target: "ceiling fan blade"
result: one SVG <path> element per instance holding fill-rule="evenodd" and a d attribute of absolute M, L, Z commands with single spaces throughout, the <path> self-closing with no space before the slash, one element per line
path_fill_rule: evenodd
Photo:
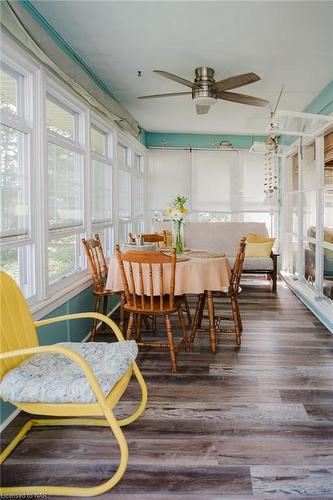
<path fill-rule="evenodd" d="M 159 74 L 173 81 L 175 81 L 181 84 L 192 88 L 196 88 L 196 85 L 192 82 L 183 78 L 168 72 L 160 70 L 153 70 L 154 72 Z"/>
<path fill-rule="evenodd" d="M 153 98 L 168 97 L 186 95 L 192 95 L 192 93 L 190 92 L 181 92 L 177 93 L 159 94 L 143 96 L 139 96 L 138 99 L 146 99 Z"/>
<path fill-rule="evenodd" d="M 261 79 L 257 74 L 253 73 L 247 73 L 238 75 L 222 80 L 215 82 L 210 88 L 219 92 L 243 86 L 252 83 Z"/>
<path fill-rule="evenodd" d="M 226 100 L 243 104 L 255 106 L 259 106 L 264 107 L 270 102 L 264 99 L 252 96 L 235 93 L 229 92 L 218 92 L 217 97 L 220 99 Z"/>
<path fill-rule="evenodd" d="M 197 103 L 196 108 L 196 113 L 199 115 L 203 114 L 207 114 L 209 112 L 210 106 L 208 105 L 209 106 L 203 105 L 198 105 Z"/>

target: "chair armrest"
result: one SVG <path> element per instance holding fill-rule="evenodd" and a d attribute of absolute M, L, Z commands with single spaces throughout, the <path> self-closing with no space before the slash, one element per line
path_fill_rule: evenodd
<path fill-rule="evenodd" d="M 107 324 L 115 334 L 119 342 L 120 341 L 125 341 L 121 331 L 114 321 L 102 314 L 93 312 L 82 313 L 70 314 L 38 321 L 34 322 L 35 327 L 37 328 L 54 323 L 75 319 L 90 318 L 97 319 Z"/>
<path fill-rule="evenodd" d="M 91 387 L 96 399 L 103 409 L 106 406 L 104 394 L 103 393 L 90 366 L 82 356 L 76 352 L 66 347 L 56 344 L 48 346 L 39 346 L 31 348 L 17 350 L 5 352 L 0 354 L 0 359 L 6 359 L 19 356 L 23 356 L 30 355 L 38 353 L 55 352 L 64 355 L 69 358 L 81 368 Z"/>
<path fill-rule="evenodd" d="M 272 258 L 277 257 L 280 255 L 280 252 L 273 248 L 270 255 Z"/>

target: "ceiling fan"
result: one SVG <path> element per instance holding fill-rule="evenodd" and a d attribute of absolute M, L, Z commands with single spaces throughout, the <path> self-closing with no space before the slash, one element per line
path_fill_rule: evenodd
<path fill-rule="evenodd" d="M 229 90 L 249 84 L 254 82 L 260 80 L 260 77 L 254 73 L 247 73 L 227 78 L 219 81 L 215 81 L 214 76 L 214 69 L 207 67 L 199 67 L 195 69 L 195 80 L 192 82 L 183 78 L 165 71 L 157 70 L 153 71 L 169 79 L 191 88 L 191 92 L 182 92 L 141 96 L 137 99 L 143 99 L 178 96 L 187 95 L 192 95 L 192 98 L 196 105 L 196 110 L 197 114 L 204 114 L 208 113 L 210 106 L 220 99 L 255 106 L 266 106 L 269 101 L 260 98 L 247 95 L 229 92 Z"/>

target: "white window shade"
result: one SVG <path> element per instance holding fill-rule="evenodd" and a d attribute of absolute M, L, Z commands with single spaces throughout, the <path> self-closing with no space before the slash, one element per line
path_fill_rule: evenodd
<path fill-rule="evenodd" d="M 244 152 L 240 152 L 240 175 L 241 179 L 240 184 L 240 190 L 234 194 L 236 197 L 235 204 L 241 206 L 242 210 L 261 210 L 265 208 L 264 203 L 265 198 L 264 189 L 264 184 L 265 158 L 263 155 Z"/>
<path fill-rule="evenodd" d="M 163 150 L 155 150 L 150 153 L 150 157 L 148 173 L 149 179 L 149 207 L 154 210 L 159 209 L 163 209 L 167 207 L 177 194 L 189 196 L 190 192 L 190 155 L 189 151 L 185 151 Z"/>
<path fill-rule="evenodd" d="M 238 165 L 238 156 L 237 152 L 195 151 L 192 154 L 192 209 L 200 211 L 230 211 L 231 207 L 231 177 Z"/>

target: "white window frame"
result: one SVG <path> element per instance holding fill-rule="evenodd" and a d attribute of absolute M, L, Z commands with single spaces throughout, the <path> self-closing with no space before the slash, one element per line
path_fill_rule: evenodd
<path fill-rule="evenodd" d="M 113 182 L 111 187 L 112 197 L 112 219 L 99 227 L 101 230 L 110 228 L 111 242 L 118 241 L 118 179 L 117 148 L 118 140 L 130 148 L 130 161 L 135 147 L 146 159 L 146 148 L 127 132 L 121 131 L 112 120 L 91 109 L 87 103 L 64 83 L 21 47 L 10 37 L 2 32 L 1 60 L 17 74 L 24 74 L 24 81 L 27 86 L 29 95 L 22 103 L 26 120 L 22 120 L 16 114 L 2 111 L 1 116 L 3 124 L 30 134 L 30 142 L 28 152 L 31 169 L 30 176 L 32 189 L 30 215 L 31 223 L 29 239 L 17 241 L 17 247 L 22 248 L 28 243 L 32 245 L 33 266 L 25 266 L 26 281 L 35 289 L 35 295 L 28 300 L 35 320 L 41 318 L 84 290 L 91 284 L 91 276 L 87 269 L 84 257 L 79 256 L 83 264 L 81 270 L 53 285 L 48 285 L 48 239 L 49 235 L 48 218 L 48 198 L 47 149 L 48 139 L 58 145 L 71 148 L 82 155 L 83 167 L 83 223 L 77 228 L 77 237 L 84 235 L 89 238 L 96 228 L 91 221 L 90 186 L 91 159 L 90 142 L 90 122 L 94 123 L 112 137 L 111 156 Z M 77 143 L 47 130 L 46 125 L 46 98 L 47 92 L 71 109 L 79 113 L 80 124 Z M 13 242 L 6 242 L 6 248 L 10 247 Z M 68 227 L 66 234 L 73 234 Z M 24 292 L 24 283 L 20 283 L 21 287 Z M 65 230 L 58 232 L 65 235 Z M 77 245 L 82 253 L 81 245 Z"/>
<path fill-rule="evenodd" d="M 75 135 L 74 140 L 64 137 L 47 129 L 45 116 L 46 143 L 45 152 L 45 165 L 49 165 L 47 156 L 48 146 L 49 142 L 77 154 L 81 172 L 82 180 L 81 204 L 82 208 L 82 224 L 52 229 L 48 225 L 48 216 L 46 219 L 47 227 L 47 243 L 45 247 L 45 257 L 47 273 L 45 277 L 46 282 L 47 298 L 70 284 L 75 283 L 79 274 L 86 269 L 86 263 L 80 240 L 86 232 L 85 202 L 86 200 L 85 194 L 86 170 L 85 166 L 86 158 L 86 150 L 87 140 L 85 127 L 86 123 L 86 108 L 81 101 L 63 86 L 53 77 L 48 73 L 46 77 L 45 94 L 45 108 L 46 106 L 46 100 L 50 96 L 52 101 L 67 110 L 76 114 L 75 125 Z M 69 236 L 75 236 L 76 244 L 75 260 L 76 264 L 74 272 L 62 277 L 58 280 L 52 283 L 49 282 L 48 271 L 48 243 L 52 240 L 68 237 Z M 48 194 L 48 185 L 47 181 L 48 173 L 46 167 L 45 172 L 47 191 Z M 45 208 L 48 215 L 48 203 Z"/>
<path fill-rule="evenodd" d="M 90 233 L 92 237 L 97 233 L 104 233 L 108 232 L 109 236 L 109 241 L 104 242 L 104 251 L 106 256 L 109 257 L 114 253 L 114 239 L 115 235 L 114 224 L 115 217 L 114 206 L 115 176 L 114 159 L 115 131 L 106 121 L 102 119 L 95 113 L 90 113 L 89 135 L 90 157 L 90 180 L 92 171 L 91 166 L 92 165 L 91 160 L 95 160 L 110 167 L 110 202 L 111 218 L 98 221 L 93 221 L 91 215 L 91 229 Z M 95 151 L 93 151 L 91 147 L 90 136 L 91 127 L 93 127 L 104 134 L 105 134 L 106 148 L 105 154 L 102 155 Z M 89 203 L 91 206 L 91 195 L 89 198 Z"/>

